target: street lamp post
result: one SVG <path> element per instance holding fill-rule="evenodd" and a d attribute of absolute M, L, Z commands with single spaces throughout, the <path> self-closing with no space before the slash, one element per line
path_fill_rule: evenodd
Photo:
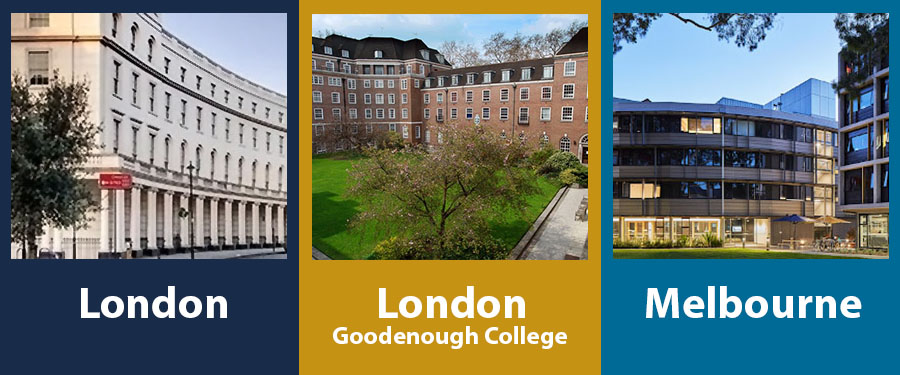
<path fill-rule="evenodd" d="M 194 238 L 194 212 L 193 205 L 194 201 L 193 192 L 193 172 L 196 167 L 190 162 L 187 168 L 189 171 L 189 201 L 188 205 L 189 213 L 189 236 L 190 244 L 191 260 L 195 259 Z"/>
<path fill-rule="evenodd" d="M 77 226 L 73 224 L 73 231 L 72 246 L 73 252 L 72 259 L 77 259 L 77 251 L 76 242 Z"/>
<path fill-rule="evenodd" d="M 273 253 L 277 252 L 277 242 L 275 234 L 276 234 L 275 229 L 275 221 L 271 219 L 271 215 L 269 215 L 269 219 L 271 222 L 271 230 L 272 236 L 271 236 L 273 240 L 272 245 L 273 249 Z M 276 213 L 277 215 L 277 210 Z"/>

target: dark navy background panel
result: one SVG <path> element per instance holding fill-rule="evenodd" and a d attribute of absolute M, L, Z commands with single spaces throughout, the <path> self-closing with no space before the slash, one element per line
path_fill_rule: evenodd
<path fill-rule="evenodd" d="M 900 255 L 894 254 L 887 260 L 617 260 L 612 257 L 612 209 L 611 183 L 613 67 L 611 21 L 615 12 L 864 12 L 890 12 L 898 8 L 898 2 L 874 1 L 851 4 L 829 0 L 812 2 L 756 1 L 733 2 L 684 0 L 676 2 L 650 0 L 642 2 L 607 0 L 603 2 L 603 26 L 602 139 L 604 160 L 602 194 L 603 245 L 602 264 L 602 369 L 604 374 L 645 374 L 668 373 L 723 374 L 897 373 L 900 366 L 900 323 L 897 287 L 900 282 Z M 706 296 L 706 287 L 728 285 L 729 294 L 745 298 L 755 295 L 765 296 L 831 295 L 838 299 L 853 294 L 861 299 L 863 308 L 859 319 L 776 319 L 770 316 L 762 319 L 739 318 L 735 319 L 645 319 L 647 288 L 679 288 L 681 303 L 689 295 Z M 891 187 L 891 195 L 897 195 L 897 184 Z M 895 219 L 891 227 L 899 227 Z M 837 55 L 832 63 L 837 67 Z"/>
<path fill-rule="evenodd" d="M 132 261 L 85 260 L 52 262 L 0 259 L 0 284 L 3 288 L 0 309 L 0 370 L 2 374 L 125 374 L 143 373 L 186 374 L 294 374 L 298 373 L 298 255 L 296 243 L 289 243 L 288 260 Z M 78 1 L 49 0 L 38 3 L 4 4 L 12 12 L 123 12 L 136 11 L 169 12 L 267 12 L 288 14 L 288 110 L 296 114 L 298 1 L 215 2 L 211 1 L 155 1 L 151 3 L 130 3 L 118 1 Z M 165 294 L 168 285 L 176 286 L 176 295 L 222 295 L 228 299 L 228 318 L 224 320 L 192 319 L 116 319 L 80 320 L 80 287 L 90 287 L 92 304 L 97 310 L 102 296 L 142 295 L 150 298 Z M 288 239 L 297 239 L 298 211 L 288 207 Z M 288 186 L 298 186 L 297 156 L 288 162 Z M 0 206 L 0 229 L 8 235 L 10 206 L 6 203 Z M 1 127 L 0 149 L 9 150 L 9 127 Z M 10 159 L 0 157 L 0 173 L 10 175 Z M 295 133 L 288 137 L 288 150 L 300 150 Z M 0 180 L 0 195 L 9 196 L 10 185 Z M 289 192 L 289 202 L 297 202 L 296 192 Z M 9 100 L 8 91 L 2 91 L 4 103 Z"/>

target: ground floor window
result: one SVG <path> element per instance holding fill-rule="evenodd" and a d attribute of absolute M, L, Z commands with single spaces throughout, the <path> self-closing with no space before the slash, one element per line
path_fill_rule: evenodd
<path fill-rule="evenodd" d="M 722 220 L 718 218 L 680 217 L 652 217 L 648 218 L 634 217 L 625 217 L 621 218 L 615 217 L 613 223 L 613 231 L 614 239 L 629 241 L 658 241 L 662 240 L 675 241 L 682 237 L 693 238 L 703 238 L 708 232 L 721 238 L 720 228 Z"/>
<path fill-rule="evenodd" d="M 570 152 L 570 149 L 571 143 L 568 137 L 564 137 L 560 139 L 559 148 L 562 151 L 566 152 Z"/>
<path fill-rule="evenodd" d="M 888 249 L 888 214 L 859 214 L 858 242 L 860 248 L 877 248 Z"/>
<path fill-rule="evenodd" d="M 614 218 L 613 219 L 613 236 L 614 240 L 622 239 L 621 238 L 621 227 L 620 220 L 618 217 Z"/>

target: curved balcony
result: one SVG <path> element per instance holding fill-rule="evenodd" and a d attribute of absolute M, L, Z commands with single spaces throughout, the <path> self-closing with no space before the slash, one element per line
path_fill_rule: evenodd
<path fill-rule="evenodd" d="M 734 180 L 768 182 L 778 182 L 812 184 L 816 183 L 812 172 L 793 171 L 777 169 L 745 168 L 710 166 L 614 166 L 613 171 L 613 179 L 645 179 L 649 180 L 660 179 L 701 180 Z"/>
<path fill-rule="evenodd" d="M 813 216 L 814 206 L 813 201 L 789 200 L 759 200 L 725 199 L 640 199 L 617 198 L 613 200 L 613 211 L 615 216 L 709 216 L 764 217 L 777 217 L 792 214 L 798 214 L 804 216 Z"/>
<path fill-rule="evenodd" d="M 623 134 L 613 134 L 613 146 L 682 146 L 705 147 L 721 147 L 743 149 L 751 149 L 761 151 L 777 151 L 801 154 L 815 154 L 814 143 L 761 137 L 712 134 L 651 133 L 627 133 Z"/>

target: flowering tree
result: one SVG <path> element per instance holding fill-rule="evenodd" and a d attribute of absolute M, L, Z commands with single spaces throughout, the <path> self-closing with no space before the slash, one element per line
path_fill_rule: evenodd
<path fill-rule="evenodd" d="M 393 239 L 383 242 L 376 251 L 381 257 L 414 259 L 481 258 L 502 258 L 508 250 L 491 237 L 489 222 L 512 211 L 523 213 L 526 206 L 525 196 L 537 192 L 535 176 L 531 170 L 521 167 L 534 147 L 525 142 L 503 138 L 478 126 L 453 124 L 434 129 L 439 141 L 431 152 L 411 147 L 400 150 L 367 149 L 368 158 L 355 163 L 349 173 L 350 184 L 348 195 L 361 203 L 362 212 L 355 217 L 351 224 L 355 227 L 374 225 L 377 233 L 387 232 Z"/>

